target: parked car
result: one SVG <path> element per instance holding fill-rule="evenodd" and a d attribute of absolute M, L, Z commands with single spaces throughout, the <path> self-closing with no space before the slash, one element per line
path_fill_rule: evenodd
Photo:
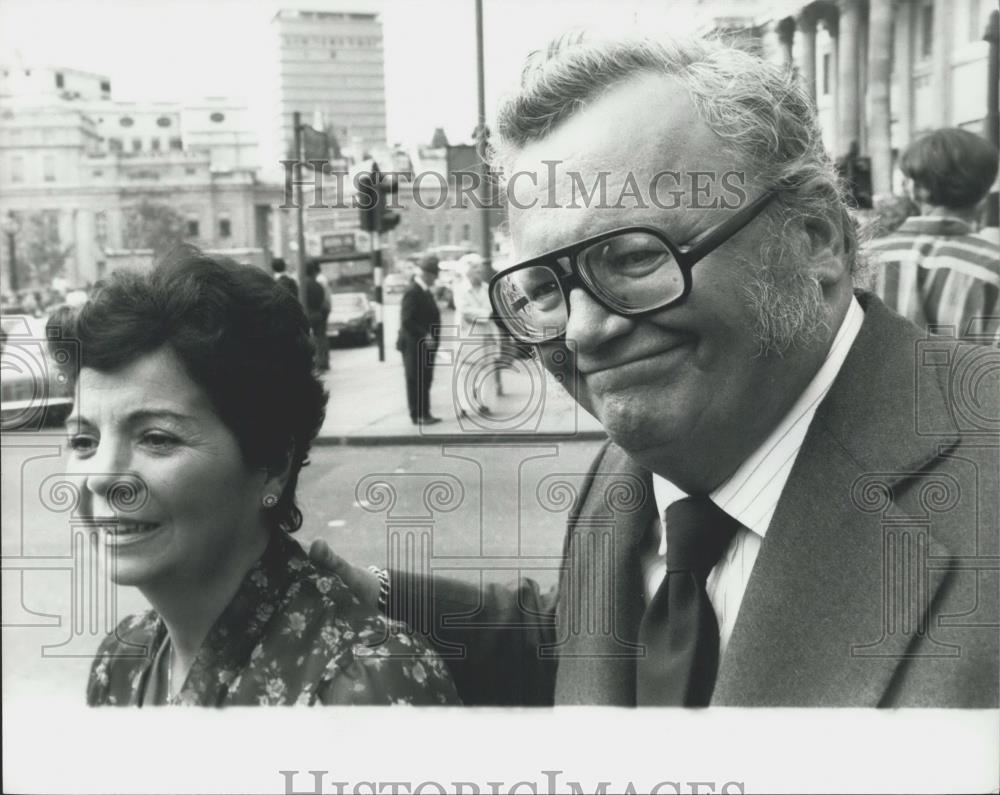
<path fill-rule="evenodd" d="M 327 322 L 327 335 L 330 342 L 347 341 L 357 344 L 369 344 L 375 341 L 374 318 L 374 309 L 367 294 L 359 292 L 348 292 L 330 294 L 331 310 Z"/>
<path fill-rule="evenodd" d="M 47 318 L 38 318 L 22 315 L 3 315 L 0 319 L 0 425 L 5 432 L 38 430 L 44 426 L 62 424 L 72 407 L 73 393 L 65 374 L 59 371 L 49 352 L 45 328 Z"/>

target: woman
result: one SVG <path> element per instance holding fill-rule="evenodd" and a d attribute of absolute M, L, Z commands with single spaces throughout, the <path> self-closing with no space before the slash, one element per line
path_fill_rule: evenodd
<path fill-rule="evenodd" d="M 456 395 L 461 416 L 466 417 L 470 414 L 489 416 L 492 412 L 484 399 L 489 391 L 493 391 L 497 395 L 502 394 L 500 382 L 500 366 L 498 362 L 498 347 L 494 324 L 491 319 L 492 310 L 488 294 L 488 287 L 484 279 L 484 266 L 481 256 L 474 254 L 467 254 L 459 261 L 465 275 L 456 285 L 454 293 L 455 309 L 461 325 L 463 344 L 459 352 L 458 375 L 459 386 Z"/>
<path fill-rule="evenodd" d="M 291 536 L 303 520 L 294 498 L 298 475 L 323 420 L 326 396 L 316 376 L 307 320 L 294 297 L 265 274 L 250 267 L 216 261 L 185 247 L 148 274 L 119 273 L 75 314 L 61 316 L 61 339 L 75 339 L 81 356 L 73 368 L 79 400 L 67 422 L 71 472 L 80 476 L 80 511 L 95 523 L 108 549 L 112 579 L 139 588 L 154 609 L 125 619 L 101 644 L 89 678 L 89 705 L 195 704 L 199 705 L 453 703 L 457 696 L 440 659 L 424 645 L 360 604 L 340 579 L 315 568 Z"/>

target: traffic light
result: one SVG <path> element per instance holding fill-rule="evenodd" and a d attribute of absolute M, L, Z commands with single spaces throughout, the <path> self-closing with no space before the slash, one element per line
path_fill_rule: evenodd
<path fill-rule="evenodd" d="M 398 186 L 394 180 L 387 179 L 380 171 L 377 164 L 373 162 L 371 171 L 357 176 L 358 195 L 357 202 L 359 208 L 361 230 L 382 233 L 391 231 L 399 224 L 401 217 L 399 213 L 389 208 L 391 204 L 391 200 L 396 194 Z"/>

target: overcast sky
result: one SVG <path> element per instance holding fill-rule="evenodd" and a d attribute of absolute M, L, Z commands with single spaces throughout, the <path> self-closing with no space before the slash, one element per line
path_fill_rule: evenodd
<path fill-rule="evenodd" d="M 443 126 L 452 142 L 467 141 L 476 121 L 476 81 L 474 0 L 201 0 L 0 0 L 0 57 L 4 62 L 21 59 L 27 64 L 66 66 L 110 75 L 116 100 L 181 100 L 207 96 L 229 96 L 253 104 L 253 90 L 266 63 L 260 54 L 270 19 L 278 8 L 374 11 L 381 14 L 384 27 L 388 134 L 390 142 L 427 143 L 435 127 Z M 647 31 L 684 31 L 693 26 L 692 0 L 484 0 L 487 101 L 488 115 L 498 96 L 516 80 L 525 55 L 570 27 L 590 27 L 603 31 L 635 27 Z"/>

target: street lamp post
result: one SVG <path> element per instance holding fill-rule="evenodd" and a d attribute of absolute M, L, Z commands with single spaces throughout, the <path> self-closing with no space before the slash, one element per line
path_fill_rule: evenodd
<path fill-rule="evenodd" d="M 16 257 L 16 236 L 20 232 L 21 226 L 20 222 L 11 210 L 2 222 L 2 229 L 7 238 L 8 249 L 9 277 L 9 281 L 11 293 L 16 295 L 19 289 L 18 271 Z"/>

